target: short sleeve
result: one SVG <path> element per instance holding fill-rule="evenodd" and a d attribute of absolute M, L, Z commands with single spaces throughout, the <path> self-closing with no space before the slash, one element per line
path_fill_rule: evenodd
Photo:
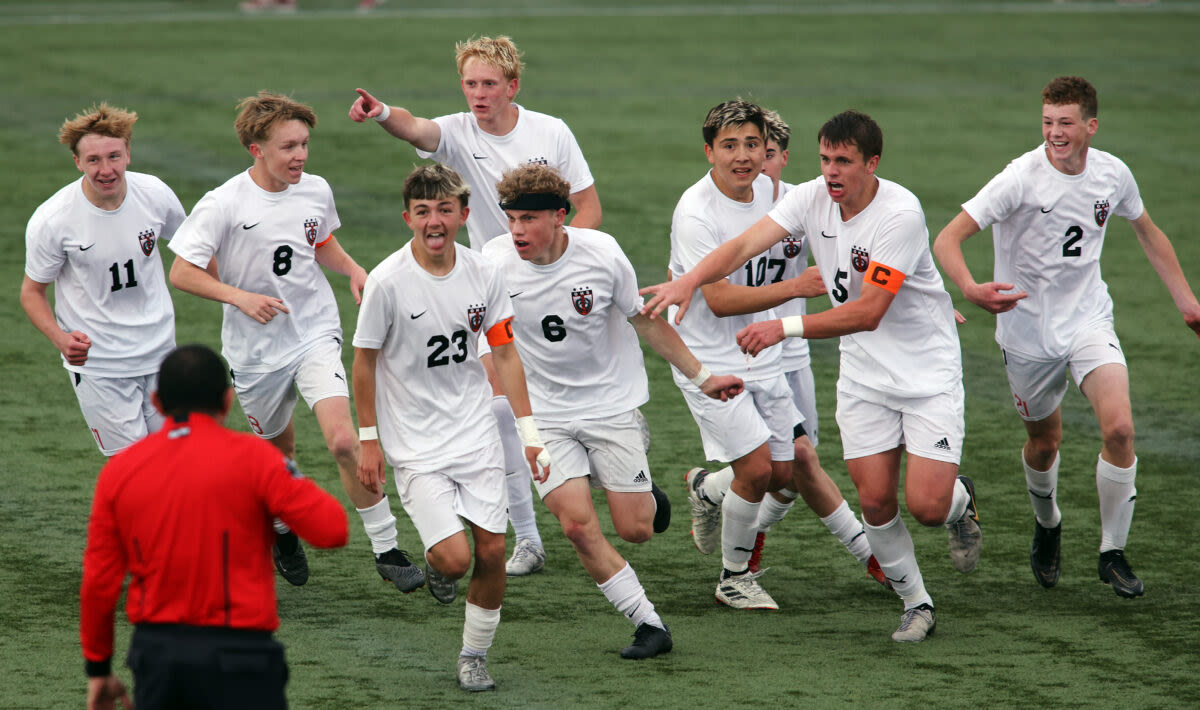
<path fill-rule="evenodd" d="M 891 215 L 881 223 L 870 251 L 870 259 L 909 276 L 915 272 L 921 260 L 929 252 L 928 231 L 922 212 L 914 210 L 901 210 Z"/>
<path fill-rule="evenodd" d="M 637 314 L 643 306 L 644 302 L 638 291 L 636 275 L 632 265 L 623 251 L 617 247 L 613 249 L 612 260 L 614 277 L 613 282 L 613 303 L 619 311 L 627 317 L 631 317 Z"/>
<path fill-rule="evenodd" d="M 581 149 L 570 128 L 560 119 L 561 130 L 559 151 L 563 158 L 563 163 L 557 168 L 570 184 L 570 192 L 574 194 L 594 185 L 594 179 Z"/>
<path fill-rule="evenodd" d="M 1145 210 L 1136 181 L 1131 171 L 1124 163 L 1120 161 L 1120 172 L 1118 182 L 1118 188 L 1117 203 L 1114 211 L 1116 215 L 1132 221 L 1138 219 Z"/>
<path fill-rule="evenodd" d="M 368 277 L 364 288 L 362 302 L 358 312 L 356 328 L 352 343 L 354 347 L 375 350 L 381 349 L 386 341 L 393 318 L 394 308 L 386 289 L 382 285 L 373 271 Z"/>
<path fill-rule="evenodd" d="M 1022 198 L 1022 186 L 1015 164 L 1011 164 L 1003 171 L 991 179 L 979 192 L 976 196 L 962 205 L 963 209 L 976 223 L 982 229 L 1006 219 L 1018 209 Z"/>
<path fill-rule="evenodd" d="M 50 223 L 40 208 L 31 218 L 27 226 L 26 235 L 26 259 L 25 274 L 34 281 L 45 284 L 55 282 L 66 260 L 66 255 L 61 240 L 57 238 Z"/>
<path fill-rule="evenodd" d="M 196 205 L 192 212 L 182 223 L 169 243 L 169 248 L 181 258 L 201 269 L 206 269 L 221 245 L 228 230 L 224 213 L 214 192 L 208 192 Z"/>

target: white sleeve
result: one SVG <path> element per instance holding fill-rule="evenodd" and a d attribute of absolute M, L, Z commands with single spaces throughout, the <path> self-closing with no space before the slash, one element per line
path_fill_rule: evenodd
<path fill-rule="evenodd" d="M 1145 210 L 1136 181 L 1132 173 L 1124 163 L 1120 161 L 1121 173 L 1118 187 L 1117 202 L 1114 212 L 1117 216 L 1123 217 L 1131 221 L 1139 218 Z"/>
<path fill-rule="evenodd" d="M 562 157 L 562 164 L 557 167 L 559 171 L 570 184 L 570 192 L 574 194 L 594 185 L 594 179 L 581 149 L 567 124 L 560 119 L 561 130 L 559 136 L 559 152 Z"/>
<path fill-rule="evenodd" d="M 159 238 L 170 241 L 186 218 L 186 213 L 180 201 L 172 189 L 163 182 L 161 199 L 164 212 L 164 222 L 163 231 Z"/>
<path fill-rule="evenodd" d="M 891 215 L 882 222 L 870 250 L 870 260 L 898 271 L 908 276 L 915 272 L 922 258 L 928 251 L 928 232 L 922 212 L 911 210 L 902 210 Z"/>
<path fill-rule="evenodd" d="M 485 334 L 497 323 L 513 316 L 512 302 L 501 271 L 496 265 L 489 262 L 483 265 L 487 279 L 487 309 L 483 326 L 480 331 Z"/>
<path fill-rule="evenodd" d="M 67 258 L 62 243 L 56 236 L 39 208 L 30 219 L 26 232 L 26 258 L 25 273 L 31 280 L 45 284 L 51 283 L 56 280 Z"/>
<path fill-rule="evenodd" d="M 767 215 L 790 235 L 798 240 L 804 238 L 807 234 L 805 223 L 806 204 L 810 201 L 810 194 L 812 189 L 811 182 L 795 186 L 787 191 L 775 204 Z"/>
<path fill-rule="evenodd" d="M 962 205 L 962 209 L 974 220 L 981 230 L 993 224 L 1004 221 L 1018 209 L 1021 203 L 1023 188 L 1017 169 L 1011 162 L 1001 173 L 992 178 L 979 192 L 976 196 Z"/>
<path fill-rule="evenodd" d="M 632 265 L 625 254 L 619 247 L 615 247 L 612 257 L 613 271 L 613 305 L 628 318 L 638 314 L 645 303 L 638 293 L 638 287 L 635 273 Z"/>
<path fill-rule="evenodd" d="M 672 229 L 672 259 L 685 273 L 694 269 L 703 258 L 720 246 L 720 239 L 710 226 L 702 220 L 692 215 L 682 215 Z"/>
<path fill-rule="evenodd" d="M 439 126 L 440 131 L 439 144 L 434 151 L 429 152 L 416 148 L 417 155 L 424 159 L 432 159 L 438 162 L 453 165 L 453 156 L 458 147 L 458 136 L 454 126 L 455 115 L 451 114 L 430 119 Z"/>
<path fill-rule="evenodd" d="M 327 182 L 322 178 L 326 195 L 326 208 L 324 218 L 325 229 L 323 234 L 318 234 L 318 242 L 322 241 L 326 239 L 342 225 L 337 211 L 332 189 Z"/>
<path fill-rule="evenodd" d="M 223 242 L 228 230 L 228 226 L 224 211 L 212 192 L 208 192 L 196 205 L 191 213 L 182 223 L 169 243 L 170 249 L 186 261 L 202 269 L 206 269 Z"/>
<path fill-rule="evenodd" d="M 381 349 L 386 341 L 394 310 L 386 289 L 382 287 L 376 277 L 375 273 L 370 273 L 364 288 L 362 303 L 358 311 L 356 330 L 352 340 L 353 347 L 369 349 Z"/>

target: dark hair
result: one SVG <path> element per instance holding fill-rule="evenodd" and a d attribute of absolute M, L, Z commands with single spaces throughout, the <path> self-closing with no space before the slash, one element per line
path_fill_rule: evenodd
<path fill-rule="evenodd" d="M 702 135 L 706 144 L 711 147 L 718 133 L 724 128 L 735 127 L 747 124 L 757 127 L 764 141 L 767 137 L 767 128 L 762 107 L 754 103 L 738 98 L 720 104 L 710 109 L 702 126 Z"/>
<path fill-rule="evenodd" d="M 1093 85 L 1084 78 L 1076 76 L 1063 76 L 1053 79 L 1042 91 L 1043 105 L 1062 105 L 1079 104 L 1083 120 L 1098 117 L 1098 104 L 1097 93 Z"/>
<path fill-rule="evenodd" d="M 470 189 L 457 172 L 448 166 L 438 163 L 416 166 L 403 183 L 402 192 L 405 208 L 409 208 L 414 200 L 447 200 L 457 198 L 461 207 L 468 207 Z"/>
<path fill-rule="evenodd" d="M 224 407 L 225 392 L 229 386 L 224 363 L 214 351 L 203 345 L 193 344 L 178 347 L 166 356 L 159 370 L 157 394 L 164 413 L 172 418 L 183 419 L 191 412 L 199 412 L 213 414 L 220 412 Z"/>
<path fill-rule="evenodd" d="M 832 146 L 844 146 L 853 145 L 858 148 L 865 161 L 869 161 L 871 157 L 881 156 L 883 145 L 882 131 L 876 122 L 867 115 L 852 109 L 843 112 L 833 117 L 822 126 L 818 134 L 818 141 L 827 143 Z"/>

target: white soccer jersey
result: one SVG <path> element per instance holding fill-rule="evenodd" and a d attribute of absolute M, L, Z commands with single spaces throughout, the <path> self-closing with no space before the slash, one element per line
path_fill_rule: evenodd
<path fill-rule="evenodd" d="M 205 195 L 194 208 L 169 246 L 178 256 L 203 270 L 215 255 L 221 281 L 240 289 L 281 299 L 291 313 L 279 313 L 266 324 L 260 324 L 232 305 L 223 304 L 222 353 L 233 370 L 241 372 L 274 372 L 323 337 L 341 338 L 340 320 L 335 296 L 316 258 L 316 250 L 340 224 L 331 189 L 323 178 L 303 173 L 300 182 L 280 192 L 270 192 L 256 185 L 246 170 Z"/>
<path fill-rule="evenodd" d="M 1113 304 L 1100 272 L 1100 257 L 1109 216 L 1117 215 L 1134 221 L 1145 211 L 1134 177 L 1124 162 L 1108 153 L 1089 148 L 1084 173 L 1067 176 L 1049 163 L 1044 144 L 1013 161 L 962 208 L 983 228 L 993 226 L 994 281 L 1009 283 L 1029 294 L 1014 309 L 997 315 L 996 341 L 1006 350 L 1037 360 L 1055 360 L 1066 357 L 1078 331 L 1113 320 Z"/>
<path fill-rule="evenodd" d="M 477 353 L 478 339 L 494 325 L 512 316 L 512 307 L 499 269 L 478 253 L 456 244 L 456 266 L 445 276 L 433 276 L 416 262 L 409 243 L 382 262 L 369 274 L 353 340 L 354 347 L 380 350 L 376 367 L 376 414 L 381 446 L 392 467 L 422 467 L 472 452 L 500 438 L 491 405 L 491 388 Z"/>
<path fill-rule="evenodd" d="M 70 371 L 97 376 L 128 377 L 153 374 L 175 344 L 174 311 L 156 244 L 163 239 L 170 240 L 186 216 L 174 192 L 156 176 L 126 171 L 127 194 L 120 208 L 109 212 L 90 203 L 83 192 L 83 177 L 67 185 L 36 209 L 27 226 L 25 274 L 38 283 L 54 283 L 54 304 L 57 323 L 66 331 L 80 330 L 93 341 L 83 366 L 63 365 Z"/>
<path fill-rule="evenodd" d="M 674 210 L 671 233 L 670 271 L 677 277 L 691 270 L 707 255 L 723 243 L 737 237 L 770 211 L 773 197 L 773 186 L 769 176 L 761 175 L 753 183 L 753 200 L 748 203 L 737 202 L 721 193 L 709 173 L 685 192 Z M 712 313 L 701 290 L 697 289 L 692 298 L 690 306 L 677 330 L 694 355 L 712 371 L 736 375 L 747 381 L 774 377 L 780 374 L 780 345 L 772 346 L 753 358 L 741 352 L 736 341 L 736 333 L 751 323 L 776 318 L 772 310 L 751 314 L 717 317 Z M 726 279 L 736 285 L 760 285 L 774 278 L 768 273 L 769 255 L 764 252 L 730 274 Z M 689 380 L 672 366 L 675 382 L 682 385 Z M 669 322 L 674 323 L 674 307 L 669 312 Z"/>
<path fill-rule="evenodd" d="M 766 256 L 766 275 L 771 283 L 797 277 L 807 269 L 809 248 L 806 236 L 789 236 L 771 247 Z M 784 372 L 791 372 L 810 367 L 811 361 L 809 344 L 805 338 L 786 338 L 782 343 L 781 367 Z M 773 310 L 777 318 L 806 315 L 806 299 L 797 298 L 776 306 Z M 779 181 L 779 194 L 775 202 L 781 201 L 793 185 Z"/>
<path fill-rule="evenodd" d="M 478 250 L 489 240 L 509 232 L 507 218 L 499 206 L 499 196 L 496 187 L 504 172 L 528 164 L 542 164 L 555 168 L 570 184 L 572 194 L 593 185 L 594 181 L 580 147 L 565 122 L 558 118 L 528 110 L 518 105 L 517 125 L 507 135 L 495 136 L 481 130 L 474 115 L 469 112 L 447 115 L 433 119 L 442 130 L 438 148 L 432 152 L 417 150 L 418 156 L 447 164 L 461 174 L 471 189 L 467 226 L 471 247 Z"/>
<path fill-rule="evenodd" d="M 490 241 L 482 252 L 503 271 L 512 301 L 516 342 L 525 370 L 532 410 L 537 419 L 560 422 L 602 418 L 631 411 L 649 400 L 648 383 L 638 338 L 628 318 L 638 313 L 643 305 L 632 266 L 614 238 L 604 232 L 566 227 L 568 242 L 564 254 L 551 265 L 539 265 L 523 260 L 516 251 L 510 235 Z"/>
<path fill-rule="evenodd" d="M 894 182 L 880 178 L 878 192 L 867 208 L 848 221 L 842 221 L 839 205 L 829 197 L 823 176 L 794 187 L 771 212 L 770 217 L 792 235 L 807 235 L 816 262 L 835 307 L 859 298 L 866 279 L 880 280 L 899 272 L 906 276 L 877 329 L 840 337 L 840 378 L 875 391 L 909 397 L 924 397 L 945 392 L 961 383 L 961 357 L 951 301 L 933 261 L 922 207 L 914 194 Z"/>

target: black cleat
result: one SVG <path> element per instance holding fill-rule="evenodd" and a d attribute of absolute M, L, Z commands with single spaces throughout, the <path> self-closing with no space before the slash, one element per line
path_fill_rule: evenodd
<path fill-rule="evenodd" d="M 1133 572 L 1128 562 L 1125 558 L 1122 550 L 1115 549 L 1100 553 L 1098 565 L 1099 576 L 1100 580 L 1110 584 L 1117 595 L 1126 598 L 1138 597 L 1144 595 L 1144 584 Z"/>
<path fill-rule="evenodd" d="M 390 582 L 400 591 L 407 594 L 425 585 L 425 576 L 423 571 L 411 562 L 407 552 L 394 548 L 384 553 L 375 555 L 375 560 L 377 571 L 384 580 Z"/>
<path fill-rule="evenodd" d="M 1045 528 L 1035 521 L 1035 530 L 1029 558 L 1033 573 L 1038 583 L 1045 588 L 1052 588 L 1057 584 L 1060 574 L 1061 558 L 1061 522 L 1055 528 Z"/>
<path fill-rule="evenodd" d="M 304 549 L 299 540 L 294 533 L 278 536 L 282 539 L 289 535 L 293 538 L 295 546 L 293 552 L 285 554 L 281 550 L 278 540 L 273 546 L 273 558 L 275 567 L 282 577 L 293 586 L 303 586 L 309 578 L 309 567 Z"/>
<path fill-rule="evenodd" d="M 651 493 L 656 504 L 656 509 L 653 521 L 653 532 L 657 534 L 663 533 L 668 529 L 671 519 L 671 505 L 667 496 L 656 484 L 652 483 Z"/>
<path fill-rule="evenodd" d="M 458 592 L 458 580 L 452 580 L 442 575 L 431 565 L 427 561 L 425 572 L 425 577 L 428 583 L 429 590 L 433 597 L 441 604 L 450 604 L 456 599 Z"/>
<path fill-rule="evenodd" d="M 636 628 L 634 636 L 634 642 L 620 651 L 621 657 L 627 659 L 645 659 L 654 657 L 661 654 L 670 652 L 673 647 L 673 643 L 669 628 L 660 628 L 647 623 L 642 623 Z"/>

